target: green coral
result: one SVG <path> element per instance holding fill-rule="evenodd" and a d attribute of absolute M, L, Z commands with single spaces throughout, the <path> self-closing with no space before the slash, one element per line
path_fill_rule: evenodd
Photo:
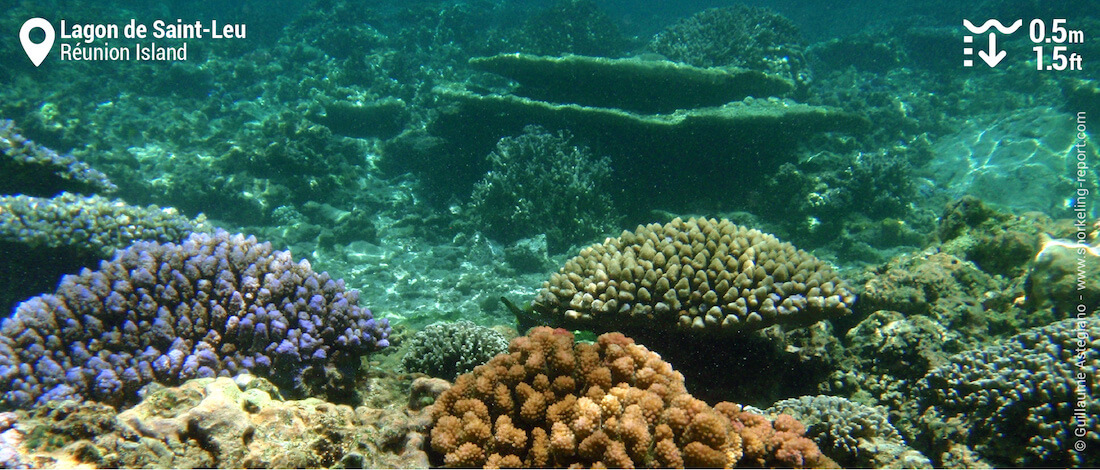
<path fill-rule="evenodd" d="M 611 169 L 609 158 L 595 156 L 585 147 L 572 144 L 570 134 L 563 132 L 552 134 L 541 128 L 527 127 L 523 135 L 502 138 L 488 158 L 490 169 L 475 186 L 468 208 L 474 227 L 494 239 L 506 243 L 546 233 L 548 248 L 551 253 L 561 253 L 572 245 L 585 242 L 614 231 L 616 220 L 613 201 L 603 189 L 610 183 Z"/>
<path fill-rule="evenodd" d="M 593 0 L 562 0 L 550 7 L 530 17 L 518 31 L 512 32 L 509 42 L 522 51 L 541 55 L 557 55 L 565 53 L 610 57 L 617 57 L 630 48 L 629 42 L 612 19 L 598 8 Z"/>
<path fill-rule="evenodd" d="M 401 362 L 407 371 L 424 373 L 431 376 L 453 380 L 459 375 L 471 371 L 474 367 L 483 364 L 496 355 L 507 352 L 509 343 L 502 334 L 491 329 L 477 325 L 468 321 L 461 321 L 453 323 L 441 322 L 433 323 L 415 334 L 409 341 L 408 349 Z"/>
<path fill-rule="evenodd" d="M 803 57 L 799 30 L 792 21 L 767 8 L 738 5 L 728 7 L 708 9 L 675 23 L 656 35 L 648 46 L 649 50 L 674 60 L 702 67 L 725 66 L 732 65 L 779 74 L 800 84 L 807 84 L 810 80 L 810 74 Z"/>

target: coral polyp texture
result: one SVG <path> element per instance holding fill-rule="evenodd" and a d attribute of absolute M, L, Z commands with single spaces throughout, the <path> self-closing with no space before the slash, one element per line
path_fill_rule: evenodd
<path fill-rule="evenodd" d="M 179 242 L 193 232 L 211 230 L 202 215 L 192 221 L 171 208 L 131 206 L 120 200 L 63 192 L 51 199 L 23 195 L 0 196 L 0 266 L 5 282 L 0 284 L 0 308 L 6 315 L 20 301 L 55 288 L 60 277 L 113 256 L 115 250 L 123 248 L 138 240 L 166 242 Z"/>
<path fill-rule="evenodd" d="M 1100 366 L 1100 318 L 1094 316 L 1060 321 L 1041 328 L 1034 328 L 987 348 L 964 352 L 951 357 L 949 363 L 931 371 L 917 386 L 923 391 L 921 403 L 927 408 L 922 418 L 936 443 L 963 443 L 994 464 L 1009 466 L 1044 466 L 1095 467 L 1100 465 L 1100 453 L 1080 450 L 1100 447 L 1100 403 L 1089 397 L 1095 389 L 1095 375 Z"/>
<path fill-rule="evenodd" d="M 190 378 L 230 376 L 246 372 L 266 377 L 293 395 L 311 391 L 341 393 L 357 378 L 361 356 L 388 345 L 389 322 L 374 319 L 369 310 L 358 307 L 358 292 L 345 290 L 343 282 L 313 271 L 307 261 L 294 262 L 288 251 L 273 251 L 270 244 L 219 230 L 214 234 L 197 233 L 180 243 L 139 242 L 101 263 L 97 271 L 85 269 L 78 275 L 65 276 L 54 294 L 40 295 L 20 304 L 12 316 L 0 324 L 0 390 L 3 407 L 25 407 L 55 399 L 91 399 L 117 405 L 136 403 L 139 388 L 153 381 L 172 386 Z"/>
<path fill-rule="evenodd" d="M 118 188 L 102 173 L 92 168 L 68 154 L 61 155 L 22 136 L 11 120 L 0 119 L 0 174 L 5 175 L 0 181 L 0 194 L 20 193 L 37 196 L 52 196 L 63 190 L 79 192 L 113 192 Z"/>
<path fill-rule="evenodd" d="M 535 310 L 572 327 L 608 330 L 652 332 L 678 331 L 696 334 L 732 334 L 757 330 L 778 324 L 788 327 L 798 327 L 850 313 L 855 296 L 826 263 L 766 233 L 738 226 L 727 220 L 677 218 L 667 224 L 640 226 L 633 232 L 624 231 L 620 237 L 584 249 L 546 282 L 532 305 Z"/>
<path fill-rule="evenodd" d="M 613 199 L 595 189 L 607 188 L 613 182 L 610 158 L 593 155 L 587 147 L 574 145 L 568 133 L 560 132 L 556 135 L 538 127 L 528 126 L 520 136 L 501 138 L 494 151 L 487 156 L 491 168 L 474 186 L 469 208 L 473 223 L 493 238 L 504 243 L 513 243 L 519 239 L 546 234 L 548 249 L 554 253 L 564 252 L 575 244 L 583 244 L 615 230 L 616 220 Z"/>
<path fill-rule="evenodd" d="M 807 426 L 807 434 L 820 444 L 822 451 L 846 468 L 932 468 L 931 462 L 918 452 L 910 448 L 896 428 L 890 423 L 885 408 L 867 406 L 842 397 L 818 395 L 781 400 L 766 410 L 769 415 L 783 413 L 789 414 Z"/>
<path fill-rule="evenodd" d="M 809 79 L 809 72 L 802 54 L 800 34 L 795 23 L 770 9 L 743 5 L 735 5 L 729 7 L 708 9 L 678 21 L 654 36 L 647 49 L 664 56 L 671 60 L 701 67 L 711 67 L 732 65 L 782 75 L 804 85 Z"/>
<path fill-rule="evenodd" d="M 495 356 L 508 350 L 508 342 L 502 333 L 467 321 L 439 322 L 431 324 L 415 334 L 409 341 L 408 351 L 402 359 L 402 364 L 407 371 L 424 373 L 432 376 L 453 380 L 460 374 L 468 372 L 477 366 L 483 364 Z"/>
<path fill-rule="evenodd" d="M 65 192 L 53 198 L 41 198 L 22 195 L 12 196 L 0 196 L 0 242 L 16 243 L 32 248 L 69 249 L 80 254 L 107 258 L 116 250 L 125 247 L 137 240 L 168 242 L 180 241 L 192 232 L 208 230 L 203 216 L 191 221 L 172 208 L 163 208 L 153 205 L 146 207 L 131 206 L 118 199 L 113 200 L 99 196 L 83 196 Z"/>
<path fill-rule="evenodd" d="M 441 394 L 432 408 L 433 424 L 429 441 L 436 458 L 449 467 L 595 467 L 725 467 L 744 466 L 821 467 L 835 465 L 804 435 L 805 427 L 786 414 L 771 421 L 759 414 L 744 411 L 740 406 L 725 401 L 712 407 L 686 393 L 682 375 L 654 353 L 619 333 L 602 334 L 594 344 L 576 344 L 570 331 L 538 327 L 511 342 L 510 351 L 458 378 L 452 388 Z"/>

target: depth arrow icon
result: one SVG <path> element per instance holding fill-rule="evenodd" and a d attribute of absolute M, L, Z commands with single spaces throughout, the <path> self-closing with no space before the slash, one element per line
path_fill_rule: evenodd
<path fill-rule="evenodd" d="M 978 54 L 981 59 L 991 67 L 996 67 L 999 62 L 1007 55 L 1006 51 L 998 51 L 996 47 L 996 33 L 989 33 L 989 41 L 988 52 L 980 50 Z"/>

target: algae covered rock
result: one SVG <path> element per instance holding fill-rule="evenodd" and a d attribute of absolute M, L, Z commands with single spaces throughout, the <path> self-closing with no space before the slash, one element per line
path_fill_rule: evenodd
<path fill-rule="evenodd" d="M 962 351 L 963 344 L 958 333 L 949 329 L 925 315 L 915 314 L 906 315 L 899 312 L 881 310 L 873 313 L 847 332 L 846 337 L 849 352 L 863 364 L 863 369 L 907 379 L 918 379 L 930 370 L 945 363 L 948 355 Z"/>
<path fill-rule="evenodd" d="M 866 282 L 860 298 L 860 309 L 869 312 L 884 310 L 900 312 L 909 317 L 923 315 L 957 333 L 961 333 L 964 340 L 975 340 L 1006 332 L 1013 333 L 1021 326 L 1032 325 L 1044 319 L 1024 315 L 1013 302 L 1023 292 L 1012 281 L 1001 276 L 993 276 L 979 269 L 974 263 L 943 252 L 924 252 L 899 257 L 873 270 L 874 277 Z"/>
<path fill-rule="evenodd" d="M 948 204 L 940 217 L 936 235 L 942 243 L 943 251 L 968 259 L 987 272 L 1017 277 L 1026 270 L 1028 262 L 1032 260 L 1041 248 L 1041 236 L 1053 224 L 1047 215 L 1033 212 L 1017 215 L 991 207 L 976 196 L 966 195 Z"/>
<path fill-rule="evenodd" d="M 94 403 L 56 402 L 43 407 L 21 421 L 28 434 L 26 451 L 35 459 L 47 466 L 66 467 L 89 464 L 101 467 L 218 468 L 426 467 L 428 463 L 419 435 L 426 425 L 426 414 L 333 404 L 314 398 L 286 401 L 270 393 L 275 387 L 266 380 L 239 375 L 236 380 L 224 377 L 191 380 L 177 387 L 150 386 L 140 404 L 116 414 L 115 408 Z M 397 448 L 383 449 L 382 437 L 395 434 L 403 436 Z"/>
<path fill-rule="evenodd" d="M 1035 258 L 1028 271 L 1025 286 L 1028 304 L 1035 307 L 1053 307 L 1062 314 L 1075 315 L 1080 313 L 1095 312 L 1100 308 L 1100 288 L 1095 280 L 1100 279 L 1100 248 L 1092 245 L 1064 240 L 1052 240 L 1048 238 Z"/>

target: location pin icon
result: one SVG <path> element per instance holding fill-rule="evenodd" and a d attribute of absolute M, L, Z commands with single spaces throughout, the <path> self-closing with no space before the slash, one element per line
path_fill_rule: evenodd
<path fill-rule="evenodd" d="M 52 48 L 55 37 L 55 32 L 50 22 L 43 18 L 37 17 L 27 20 L 22 26 L 20 32 L 20 41 L 26 53 L 34 65 L 38 67 L 48 55 Z M 30 32 L 36 28 L 41 28 L 45 34 L 44 40 L 40 43 L 34 43 L 30 38 Z"/>

